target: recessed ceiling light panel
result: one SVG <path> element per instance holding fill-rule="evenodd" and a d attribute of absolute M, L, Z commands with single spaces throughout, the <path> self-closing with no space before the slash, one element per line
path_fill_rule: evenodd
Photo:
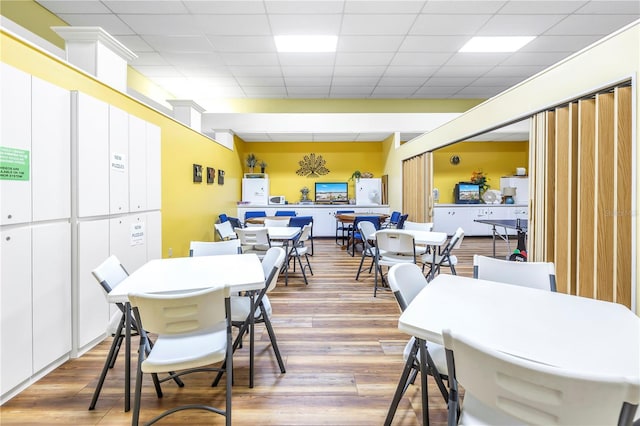
<path fill-rule="evenodd" d="M 302 53 L 336 52 L 337 41 L 338 37 L 329 35 L 279 35 L 274 36 L 277 52 Z"/>
<path fill-rule="evenodd" d="M 500 36 L 496 37 L 474 37 L 467 42 L 458 52 L 478 52 L 482 53 L 505 52 L 515 52 L 530 42 L 536 37 L 533 36 Z"/>

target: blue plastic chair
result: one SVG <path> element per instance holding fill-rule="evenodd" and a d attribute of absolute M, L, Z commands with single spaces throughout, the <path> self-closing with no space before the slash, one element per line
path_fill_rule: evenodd
<path fill-rule="evenodd" d="M 289 211 L 279 210 L 275 212 L 275 216 L 295 216 L 297 215 L 295 211 Z"/>
<path fill-rule="evenodd" d="M 399 220 L 395 227 L 398 229 L 403 229 L 405 221 L 408 219 L 408 214 L 403 214 L 405 215 L 401 215 Z"/>
<path fill-rule="evenodd" d="M 397 229 L 397 225 L 401 217 L 401 212 L 397 211 L 393 211 L 388 221 L 384 223 L 382 227 L 385 228 L 392 228 L 396 227 Z"/>
<path fill-rule="evenodd" d="M 267 216 L 265 211 L 248 211 L 246 212 L 245 213 L 245 221 L 246 223 L 247 219 L 257 217 L 265 217 Z"/>
<path fill-rule="evenodd" d="M 230 217 L 223 213 L 219 215 L 220 224 L 221 223 L 223 223 L 227 221 L 231 222 L 231 226 L 234 228 L 243 228 L 243 224 L 242 223 L 238 218 L 234 217 Z"/>
<path fill-rule="evenodd" d="M 353 258 L 355 251 L 355 247 L 358 242 L 362 243 L 366 236 L 363 237 L 360 233 L 357 226 L 359 222 L 366 221 L 372 222 L 376 230 L 379 230 L 381 226 L 380 223 L 380 216 L 356 216 L 354 220 L 353 227 L 351 242 L 352 242 L 351 247 L 352 247 L 351 254 Z"/>

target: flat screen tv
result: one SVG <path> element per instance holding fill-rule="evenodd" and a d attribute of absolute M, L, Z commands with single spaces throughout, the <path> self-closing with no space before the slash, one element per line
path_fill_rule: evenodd
<path fill-rule="evenodd" d="M 480 185 L 468 182 L 459 182 L 455 187 L 454 193 L 455 199 L 455 204 L 476 204 L 480 203 Z"/>
<path fill-rule="evenodd" d="M 315 203 L 323 203 L 344 204 L 348 203 L 348 182 L 315 182 Z"/>

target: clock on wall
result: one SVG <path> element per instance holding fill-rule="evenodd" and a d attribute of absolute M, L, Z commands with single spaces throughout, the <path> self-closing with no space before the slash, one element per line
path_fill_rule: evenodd
<path fill-rule="evenodd" d="M 457 155 L 452 155 L 450 158 L 450 163 L 453 165 L 458 165 L 460 162 L 460 157 Z"/>

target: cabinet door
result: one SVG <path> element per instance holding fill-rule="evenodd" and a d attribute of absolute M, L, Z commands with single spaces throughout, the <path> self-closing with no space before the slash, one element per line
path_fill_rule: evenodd
<path fill-rule="evenodd" d="M 131 273 L 135 271 L 147 261 L 147 226 L 145 214 L 139 214 L 110 219 L 110 233 L 109 237 L 110 245 L 110 253 L 117 256 L 120 261 L 127 271 Z"/>
<path fill-rule="evenodd" d="M 71 112 L 70 106 L 71 100 L 69 91 L 32 76 L 32 193 L 33 221 L 51 220 L 69 218 L 71 210 Z"/>
<path fill-rule="evenodd" d="M 32 305 L 31 274 L 31 227 L 22 227 L 0 231 L 0 246 L 2 255 L 0 257 L 0 345 L 2 352 L 0 359 L 0 393 L 4 394 L 28 378 L 32 375 Z"/>
<path fill-rule="evenodd" d="M 30 222 L 32 218 L 31 201 L 31 81 L 30 75 L 0 62 L 0 72 L 2 76 L 0 80 L 0 151 L 0 191 L 2 198 L 0 205 L 0 225 Z"/>
<path fill-rule="evenodd" d="M 78 217 L 84 217 L 104 215 L 109 214 L 109 171 L 110 167 L 109 154 L 109 109 L 108 104 L 80 92 L 74 92 L 72 99 L 72 121 L 75 121 L 72 131 L 72 140 L 77 151 L 77 181 L 78 191 L 77 195 Z"/>
<path fill-rule="evenodd" d="M 77 239 L 78 273 L 76 285 L 77 301 L 77 315 L 75 319 L 76 335 L 76 349 L 81 352 L 91 343 L 105 333 L 109 319 L 109 309 L 104 292 L 91 272 L 105 260 L 109 257 L 109 219 L 89 221 L 79 223 Z"/>
<path fill-rule="evenodd" d="M 129 199 L 131 212 L 146 210 L 147 206 L 147 148 L 146 125 L 144 121 L 130 114 L 129 119 L 129 152 L 130 162 L 129 185 L 130 190 Z"/>
<path fill-rule="evenodd" d="M 331 209 L 318 208 L 313 210 L 312 216 L 314 217 L 313 230 L 313 237 L 331 237 L 335 236 L 335 228 L 336 224 L 335 215 L 335 210 Z"/>
<path fill-rule="evenodd" d="M 129 212 L 129 175 L 130 171 L 129 154 L 129 116 L 125 111 L 110 105 L 109 110 L 109 200 L 110 214 L 120 214 Z"/>
<path fill-rule="evenodd" d="M 157 210 L 161 209 L 161 128 L 150 123 L 146 123 L 146 134 L 147 142 L 146 146 L 147 158 L 147 166 L 146 170 L 147 176 L 147 184 L 146 188 L 147 196 L 147 210 Z"/>
<path fill-rule="evenodd" d="M 56 360 L 70 353 L 72 333 L 71 318 L 71 245 L 70 222 L 59 222 L 44 225 L 34 226 L 32 230 L 32 252 L 33 324 L 33 368 L 34 372 L 40 371 Z"/>
<path fill-rule="evenodd" d="M 160 211 L 146 213 L 147 223 L 146 222 L 147 261 L 149 260 L 162 258 L 162 242 L 161 215 Z"/>
<path fill-rule="evenodd" d="M 468 217 L 465 210 L 463 208 L 451 207 L 438 207 L 434 209 L 434 231 L 447 233 L 447 235 L 454 235 L 458 227 L 462 227 L 465 231 L 465 235 L 468 235 L 467 231 L 468 225 Z"/>

